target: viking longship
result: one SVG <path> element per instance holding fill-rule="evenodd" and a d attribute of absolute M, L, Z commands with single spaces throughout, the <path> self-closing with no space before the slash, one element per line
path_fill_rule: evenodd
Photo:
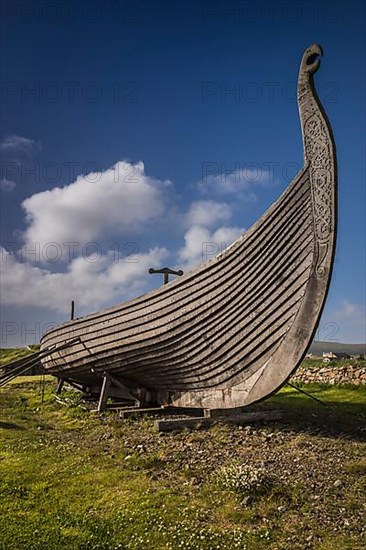
<path fill-rule="evenodd" d="M 302 169 L 278 199 L 251 228 L 220 254 L 164 286 L 130 301 L 68 322 L 49 331 L 41 340 L 41 361 L 47 372 L 93 393 L 99 393 L 106 375 L 110 378 L 112 391 L 149 403 L 188 407 L 219 408 L 241 407 L 261 400 L 278 390 L 300 364 L 312 340 L 323 309 L 331 277 L 336 235 L 336 154 L 331 128 L 314 88 L 313 76 L 319 67 L 322 50 L 317 44 L 305 50 L 301 63 L 298 81 L 298 104 L 304 147 L 304 163 Z"/>

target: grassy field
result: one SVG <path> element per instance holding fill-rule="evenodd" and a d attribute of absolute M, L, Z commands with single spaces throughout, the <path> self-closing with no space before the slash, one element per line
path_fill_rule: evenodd
<path fill-rule="evenodd" d="M 31 346 L 28 348 L 0 348 L 0 366 L 22 358 L 28 355 L 37 350 L 39 346 Z"/>
<path fill-rule="evenodd" d="M 1 421 L 0 480 L 0 544 L 2 549 L 172 549 L 286 549 L 361 550 L 366 544 L 365 519 L 366 465 L 365 422 L 366 388 L 307 387 L 314 394 L 329 405 L 319 404 L 287 387 L 262 406 L 285 409 L 285 421 L 242 428 L 217 425 L 207 430 L 161 435 L 154 430 L 152 419 L 120 420 L 116 413 L 109 412 L 100 417 L 89 411 L 74 391 L 63 391 L 64 404 L 57 403 L 54 395 L 55 381 L 47 377 L 43 386 L 41 377 L 22 377 L 0 390 Z M 266 476 L 265 491 L 257 490 L 254 484 L 250 500 L 242 486 L 230 486 L 222 471 L 227 465 L 236 473 L 245 464 L 255 472 L 264 471 Z"/>

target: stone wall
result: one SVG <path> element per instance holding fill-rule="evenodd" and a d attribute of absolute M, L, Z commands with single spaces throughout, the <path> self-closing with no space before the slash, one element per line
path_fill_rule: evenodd
<path fill-rule="evenodd" d="M 356 384 L 354 385 L 366 384 L 366 368 L 353 365 L 346 366 L 324 366 L 308 368 L 310 367 L 299 367 L 294 376 L 289 379 L 293 382 L 312 383 L 341 384 Z"/>

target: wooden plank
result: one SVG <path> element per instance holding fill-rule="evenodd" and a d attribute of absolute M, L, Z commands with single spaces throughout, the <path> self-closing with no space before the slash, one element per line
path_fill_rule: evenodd
<path fill-rule="evenodd" d="M 108 397 L 108 391 L 111 383 L 110 378 L 106 375 L 103 376 L 103 381 L 99 400 L 97 410 L 98 414 L 99 413 L 105 410 Z"/>
<path fill-rule="evenodd" d="M 131 394 L 130 391 L 125 385 L 112 375 L 113 374 L 108 373 L 108 376 L 112 383 L 115 385 L 122 391 L 121 396 L 122 397 L 129 400 L 134 401 L 136 401 L 136 397 Z"/>
<path fill-rule="evenodd" d="M 65 381 L 63 379 L 59 378 L 58 381 L 56 391 L 56 395 L 57 395 L 61 394 L 63 386 Z"/>

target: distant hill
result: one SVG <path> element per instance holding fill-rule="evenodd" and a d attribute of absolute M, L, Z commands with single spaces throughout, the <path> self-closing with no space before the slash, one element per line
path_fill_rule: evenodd
<path fill-rule="evenodd" d="M 355 355 L 366 355 L 366 344 L 349 344 L 345 343 L 333 342 L 313 341 L 310 347 L 309 352 L 315 354 L 313 355 L 321 356 L 323 352 L 346 353 L 352 356 Z"/>

